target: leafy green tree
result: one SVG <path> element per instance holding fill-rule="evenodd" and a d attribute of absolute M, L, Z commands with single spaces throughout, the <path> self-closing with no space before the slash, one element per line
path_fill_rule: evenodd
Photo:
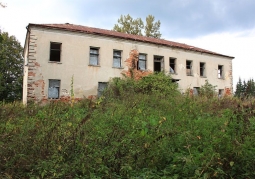
<path fill-rule="evenodd" d="M 159 20 L 156 22 L 153 21 L 155 20 L 154 16 L 150 15 L 149 14 L 146 18 L 145 34 L 148 37 L 160 38 L 161 36 L 159 29 L 160 29 L 161 22 Z"/>
<path fill-rule="evenodd" d="M 218 86 L 214 86 L 207 81 L 209 80 L 205 80 L 205 84 L 201 86 L 201 88 L 199 90 L 199 96 L 202 96 L 210 98 L 215 96 L 216 94 L 216 87 Z"/>
<path fill-rule="evenodd" d="M 157 22 L 153 22 L 155 21 L 155 17 L 151 15 L 148 15 L 146 18 L 146 26 L 144 26 L 144 23 L 141 18 L 133 19 L 129 14 L 125 16 L 121 15 L 119 19 L 118 20 L 118 24 L 115 24 L 113 30 L 116 31 L 125 33 L 129 34 L 138 35 L 144 35 L 148 37 L 160 38 L 161 36 L 159 29 L 160 29 L 160 24 L 161 24 L 159 20 Z M 142 33 L 144 30 L 144 34 Z"/>
<path fill-rule="evenodd" d="M 121 15 L 120 19 L 118 19 L 118 24 L 115 24 L 113 30 L 120 32 L 126 33 L 129 34 L 138 35 L 142 35 L 142 30 L 144 27 L 143 20 L 142 22 L 141 18 L 133 19 L 129 14 L 125 16 Z"/>
<path fill-rule="evenodd" d="M 23 58 L 22 56 L 23 48 L 14 36 L 9 36 L 7 32 L 2 32 L 1 35 L 2 39 L 0 42 L 0 101 L 4 100 L 9 101 L 20 100 L 22 96 L 22 88 L 23 66 Z"/>

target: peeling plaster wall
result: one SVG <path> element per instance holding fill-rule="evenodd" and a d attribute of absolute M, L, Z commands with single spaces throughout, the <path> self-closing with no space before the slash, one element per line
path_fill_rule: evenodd
<path fill-rule="evenodd" d="M 28 66 L 23 68 L 28 71 L 24 75 L 24 81 L 23 102 L 31 100 L 40 101 L 48 99 L 48 93 L 49 79 L 54 79 L 61 80 L 60 85 L 60 95 L 61 99 L 70 99 L 71 81 L 73 75 L 74 94 L 77 99 L 85 97 L 94 98 L 97 94 L 98 82 L 107 82 L 114 77 L 122 77 L 122 73 L 128 76 L 134 75 L 135 79 L 138 79 L 153 72 L 154 66 L 154 55 L 163 57 L 164 63 L 164 69 L 166 73 L 170 71 L 169 57 L 176 58 L 176 74 L 172 74 L 173 79 L 181 79 L 178 83 L 180 90 L 184 91 L 188 88 L 199 87 L 204 84 L 207 79 L 212 85 L 217 85 L 217 89 L 224 89 L 231 93 L 232 91 L 232 59 L 225 57 L 211 55 L 157 45 L 127 40 L 81 33 L 63 31 L 48 29 L 42 29 L 33 27 L 30 31 L 28 47 L 26 49 Z M 49 62 L 50 52 L 50 42 L 56 42 L 61 43 L 61 62 Z M 99 66 L 94 66 L 89 65 L 89 55 L 90 47 L 95 47 L 99 48 Z M 146 54 L 147 60 L 146 64 L 147 70 L 143 71 L 137 70 L 138 53 Z M 121 68 L 113 68 L 113 50 L 121 50 L 122 65 Z M 186 76 L 186 60 L 193 60 L 193 76 Z M 199 65 L 200 61 L 206 63 L 206 78 L 199 76 Z M 217 75 L 218 65 L 224 65 L 224 79 L 218 79 Z M 133 74 L 130 73 L 132 68 Z"/>

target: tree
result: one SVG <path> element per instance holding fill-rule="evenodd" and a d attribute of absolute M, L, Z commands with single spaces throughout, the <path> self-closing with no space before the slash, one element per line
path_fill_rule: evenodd
<path fill-rule="evenodd" d="M 243 87 L 244 87 L 242 83 L 241 79 L 239 76 L 239 80 L 236 86 L 235 96 L 238 97 L 242 97 L 243 95 L 244 90 Z"/>
<path fill-rule="evenodd" d="M 138 35 L 144 35 L 148 37 L 160 38 L 161 36 L 160 31 L 159 33 L 160 25 L 160 21 L 154 22 L 155 18 L 154 16 L 150 15 L 149 14 L 146 18 L 146 25 L 144 28 L 144 24 L 141 18 L 133 19 L 129 14 L 125 16 L 121 15 L 121 16 L 118 20 L 118 24 L 115 24 L 113 30 L 116 31 L 125 33 L 129 34 Z M 144 34 L 141 32 L 144 31 Z"/>
<path fill-rule="evenodd" d="M 150 15 L 149 14 L 146 18 L 145 34 L 148 37 L 160 38 L 161 36 L 160 31 L 159 33 L 160 25 L 161 25 L 160 21 L 154 22 L 155 19 L 154 16 Z"/>
<path fill-rule="evenodd" d="M 20 100 L 22 96 L 22 87 L 23 67 L 23 58 L 22 56 L 23 48 L 14 36 L 9 36 L 7 32 L 6 32 L 1 33 L 0 31 L 0 36 L 2 37 L 2 41 L 0 41 L 0 101 L 4 100 L 9 101 Z"/>

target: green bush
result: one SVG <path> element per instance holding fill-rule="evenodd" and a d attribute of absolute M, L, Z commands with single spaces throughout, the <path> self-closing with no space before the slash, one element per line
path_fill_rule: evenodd
<path fill-rule="evenodd" d="M 254 155 L 255 149 L 255 120 L 254 113 L 255 105 L 254 101 L 244 102 L 229 98 L 225 99 L 190 98 L 179 93 L 176 85 L 171 82 L 171 77 L 161 74 L 154 74 L 137 81 L 130 79 L 113 79 L 103 96 L 96 101 L 83 100 L 70 106 L 70 104 L 58 102 L 43 106 L 31 104 L 26 107 L 18 103 L 1 104 L 0 111 L 0 178 L 131 178 L 135 179 L 142 178 L 242 178 L 255 178 L 255 159 Z"/>

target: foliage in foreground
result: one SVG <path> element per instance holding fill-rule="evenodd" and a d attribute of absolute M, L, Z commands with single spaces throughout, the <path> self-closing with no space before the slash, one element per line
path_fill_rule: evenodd
<path fill-rule="evenodd" d="M 254 115 L 255 101 L 253 100 L 243 102 L 236 99 L 225 98 L 221 99 L 215 98 L 191 98 L 180 95 L 175 85 L 170 82 L 170 78 L 161 74 L 147 76 L 138 82 L 131 79 L 113 79 L 103 97 L 94 102 L 85 99 L 73 105 L 62 103 L 53 103 L 43 106 L 32 104 L 26 107 L 16 103 L 8 104 L 1 104 L 0 111 L 0 178 L 6 178 L 134 178 L 181 178 L 255 178 L 255 142 L 255 119 Z"/>

